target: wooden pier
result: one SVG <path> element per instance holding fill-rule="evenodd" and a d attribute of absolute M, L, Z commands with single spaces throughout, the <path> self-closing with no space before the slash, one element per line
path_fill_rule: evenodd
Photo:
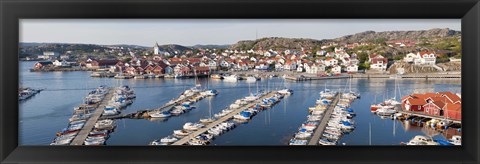
<path fill-rule="evenodd" d="M 100 117 L 103 113 L 104 109 L 108 102 L 113 96 L 113 88 L 108 88 L 108 92 L 105 96 L 100 103 L 99 102 L 94 113 L 87 121 L 83 127 L 73 140 L 70 145 L 83 145 L 85 140 L 94 127 L 94 126 L 99 119 Z"/>
<path fill-rule="evenodd" d="M 276 92 L 277 91 L 273 91 L 263 96 L 257 100 L 251 103 L 237 109 L 228 114 L 221 118 L 214 121 L 215 122 L 210 123 L 204 127 L 197 130 L 184 137 L 176 142 L 175 142 L 171 145 L 182 145 L 186 144 L 189 140 L 201 134 L 206 132 L 209 129 L 218 125 L 230 119 L 235 115 L 245 110 L 258 103 L 261 103 L 261 100 L 265 98 L 273 96 Z"/>
<path fill-rule="evenodd" d="M 439 120 L 443 120 L 446 119 L 442 116 L 439 116 L 429 115 L 422 112 L 415 112 L 403 110 L 398 110 L 400 111 L 396 111 L 403 114 L 403 115 L 414 116 L 420 117 L 434 119 Z M 448 120 L 453 121 L 451 122 L 456 123 L 461 124 L 461 120 L 447 119 Z"/>
<path fill-rule="evenodd" d="M 331 115 L 333 112 L 335 107 L 340 99 L 341 93 L 337 93 L 337 94 L 335 97 L 335 98 L 326 110 L 319 124 L 310 140 L 309 139 L 308 145 L 318 145 L 318 142 L 320 138 L 330 119 Z"/>

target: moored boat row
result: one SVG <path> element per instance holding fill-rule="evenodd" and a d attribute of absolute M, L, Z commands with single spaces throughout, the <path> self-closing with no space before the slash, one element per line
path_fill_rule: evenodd
<path fill-rule="evenodd" d="M 320 122 L 324 115 L 325 111 L 332 102 L 337 93 L 337 92 L 333 91 L 329 91 L 331 90 L 325 88 L 325 90 L 320 92 L 320 98 L 316 101 L 316 105 L 313 107 L 309 107 L 308 109 L 309 115 L 307 115 L 307 120 L 299 127 L 297 132 L 293 135 L 293 138 L 289 141 L 288 145 L 307 145 L 309 140 L 311 139 L 315 130 L 318 126 Z"/>
<path fill-rule="evenodd" d="M 204 90 L 200 90 L 195 87 L 194 87 L 183 92 L 179 97 L 168 102 L 166 105 L 173 105 L 172 107 L 165 110 L 157 110 L 150 112 L 149 111 L 149 116 L 153 118 L 167 118 L 173 116 L 178 116 L 184 113 L 186 113 L 195 108 L 192 104 L 210 96 L 214 96 L 218 94 L 219 93 L 215 90 L 211 89 Z"/>
<path fill-rule="evenodd" d="M 345 135 L 349 133 L 355 129 L 353 118 L 356 114 L 350 106 L 350 105 L 355 99 L 359 98 L 358 94 L 352 92 L 348 93 L 341 93 L 339 101 L 335 107 L 334 106 L 333 112 L 330 117 L 324 119 L 329 119 L 325 128 L 318 142 L 319 145 L 337 145 L 339 140 Z"/>
<path fill-rule="evenodd" d="M 108 92 L 108 88 L 105 86 L 99 86 L 94 90 L 88 93 L 89 94 L 85 97 L 84 104 L 82 104 L 78 107 L 75 107 L 72 117 L 69 119 L 69 123 L 66 128 L 62 129 L 62 131 L 56 133 L 56 137 L 50 145 L 69 145 L 75 137 L 80 131 L 83 127 L 87 121 L 92 115 L 95 110 L 98 103 L 103 100 L 103 99 Z"/>
<path fill-rule="evenodd" d="M 177 141 L 198 131 L 198 130 L 202 130 L 200 134 L 192 137 L 187 140 L 185 144 L 190 145 L 207 145 L 213 140 L 215 136 L 219 136 L 232 129 L 236 127 L 236 124 L 232 121 L 246 121 L 250 119 L 260 111 L 269 107 L 279 102 L 281 98 L 283 98 L 282 94 L 277 93 L 272 96 L 263 99 L 259 99 L 267 94 L 265 93 L 260 93 L 255 95 L 251 95 L 241 99 L 236 100 L 235 102 L 219 113 L 215 114 L 216 119 L 220 119 L 221 118 L 225 120 L 221 122 L 214 122 L 214 124 L 210 124 L 213 122 L 204 122 L 200 121 L 196 123 L 190 122 L 185 123 L 182 129 L 173 131 L 173 134 L 168 136 L 151 142 L 150 145 L 169 145 Z M 247 107 L 246 105 L 254 103 L 253 102 L 258 100 L 259 102 Z M 232 116 L 231 112 L 238 111 L 237 114 Z M 229 118 L 225 119 L 227 115 L 230 114 Z M 239 112 L 238 112 L 239 109 L 244 109 Z M 209 126 L 207 130 L 207 126 Z"/>

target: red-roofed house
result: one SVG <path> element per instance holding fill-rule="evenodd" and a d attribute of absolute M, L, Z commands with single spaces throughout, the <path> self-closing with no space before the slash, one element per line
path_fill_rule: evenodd
<path fill-rule="evenodd" d="M 417 57 L 419 57 L 419 59 L 414 61 L 415 64 L 420 64 L 435 65 L 436 61 L 436 59 L 437 55 L 432 51 L 433 52 L 427 51 L 423 51 L 421 52 L 417 52 Z"/>
<path fill-rule="evenodd" d="M 388 59 L 386 58 L 380 58 L 374 57 L 376 58 L 373 58 L 370 65 L 370 69 L 375 70 L 382 71 L 386 71 L 388 62 Z"/>
<path fill-rule="evenodd" d="M 461 104 L 452 104 L 448 103 L 444 106 L 443 110 L 445 111 L 444 114 L 445 117 L 450 119 L 461 120 Z"/>
<path fill-rule="evenodd" d="M 385 58 L 381 55 L 375 54 L 370 54 L 368 57 L 368 62 L 371 63 L 372 63 L 372 60 L 376 58 L 380 58 L 378 59 Z"/>

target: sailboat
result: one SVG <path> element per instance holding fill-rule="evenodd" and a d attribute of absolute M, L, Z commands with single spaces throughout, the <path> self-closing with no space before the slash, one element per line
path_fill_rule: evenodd
<path fill-rule="evenodd" d="M 351 88 L 352 78 L 351 76 L 349 79 L 349 93 L 348 91 L 347 93 L 343 94 L 344 97 L 350 99 L 355 99 L 360 98 L 360 94 L 353 92 Z"/>
<path fill-rule="evenodd" d="M 397 78 L 395 78 L 395 84 L 394 93 L 394 97 L 389 99 L 385 101 L 385 104 L 394 106 L 400 104 L 402 104 L 396 100 L 397 96 L 396 98 L 397 94 L 396 95 L 397 91 L 396 93 L 397 89 L 397 86 L 399 90 L 399 88 L 397 82 Z M 396 76 L 398 76 L 397 74 Z"/>
<path fill-rule="evenodd" d="M 207 78 L 207 90 L 206 90 L 200 94 L 207 96 L 214 96 L 218 94 L 217 90 L 211 89 L 209 89 L 209 79 L 211 78 Z M 195 85 L 198 87 L 200 87 L 200 84 Z M 210 76 L 210 68 L 209 71 L 209 75 L 207 76 Z"/>
<path fill-rule="evenodd" d="M 279 90 L 278 93 L 285 95 L 289 95 L 293 94 L 293 90 L 289 89 L 285 86 L 285 79 L 283 80 L 284 88 L 284 89 Z"/>
<path fill-rule="evenodd" d="M 205 123 L 203 124 L 207 123 L 210 123 L 214 121 L 215 121 L 215 119 L 212 115 L 211 102 L 211 98 L 209 98 L 209 117 L 207 118 L 200 119 L 200 123 Z"/>

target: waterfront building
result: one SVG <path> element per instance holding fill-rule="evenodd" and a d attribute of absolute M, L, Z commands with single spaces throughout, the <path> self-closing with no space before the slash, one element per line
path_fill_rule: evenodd
<path fill-rule="evenodd" d="M 371 62 L 370 66 L 370 70 L 382 71 L 386 71 L 388 62 L 388 59 L 386 58 L 380 57 L 382 58 L 376 57 L 372 59 Z"/>
<path fill-rule="evenodd" d="M 37 69 L 42 69 L 48 67 L 53 66 L 53 63 L 50 61 L 40 61 L 36 63 L 35 62 L 34 69 L 39 70 Z"/>
<path fill-rule="evenodd" d="M 69 64 L 66 60 L 60 60 L 62 61 L 58 60 L 55 60 L 53 63 L 54 66 L 59 67 L 69 67 L 70 66 L 70 62 Z"/>
<path fill-rule="evenodd" d="M 334 65 L 333 67 L 332 65 L 331 72 L 335 74 L 340 74 L 341 72 L 341 66 L 339 65 Z"/>
<path fill-rule="evenodd" d="M 413 94 L 402 97 L 402 109 L 407 111 L 420 112 L 428 115 L 437 116 L 448 118 L 452 119 L 461 120 L 461 98 L 456 94 L 449 92 L 442 92 L 432 93 L 428 92 L 423 94 Z"/>
<path fill-rule="evenodd" d="M 403 60 L 406 62 L 413 63 L 417 65 L 435 65 L 437 55 L 432 51 L 423 51 L 421 52 L 413 53 L 409 53 L 405 56 Z"/>
<path fill-rule="evenodd" d="M 346 72 L 350 73 L 354 73 L 358 72 L 358 65 L 351 64 L 346 67 Z"/>

